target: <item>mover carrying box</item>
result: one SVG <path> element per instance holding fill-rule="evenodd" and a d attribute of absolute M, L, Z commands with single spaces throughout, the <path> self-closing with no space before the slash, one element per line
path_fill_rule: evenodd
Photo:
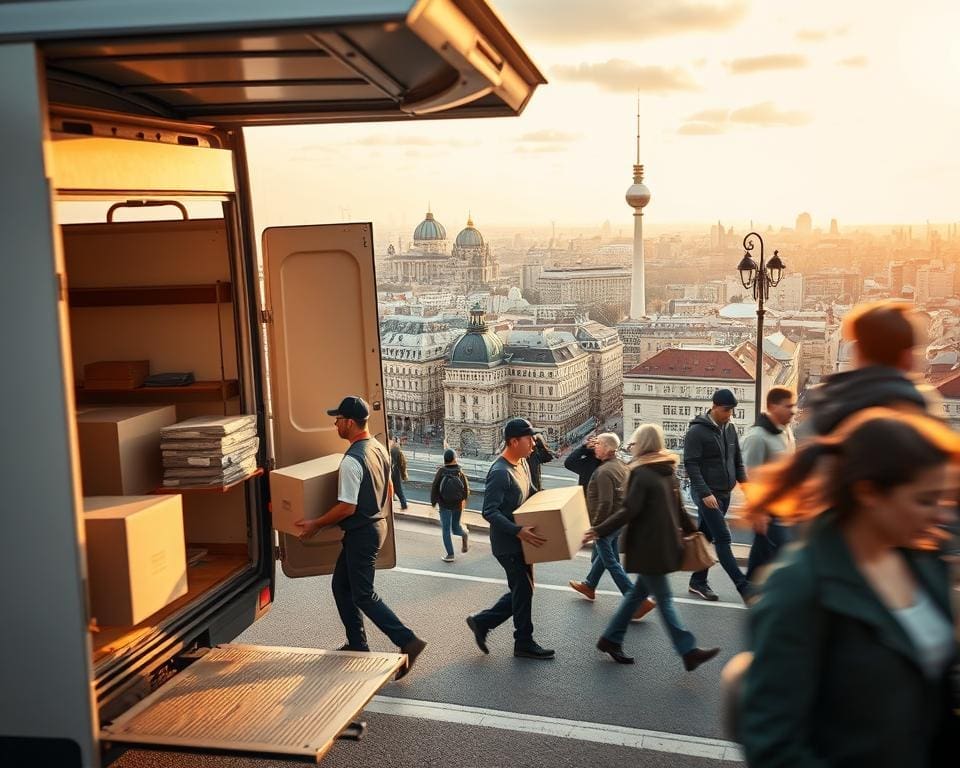
<path fill-rule="evenodd" d="M 77 419 L 83 490 L 84 496 L 132 495 L 150 493 L 158 488 L 162 481 L 162 465 L 160 449 L 160 430 L 176 422 L 176 407 L 168 406 L 91 408 L 78 412 Z"/>
<path fill-rule="evenodd" d="M 270 474 L 271 503 L 273 526 L 276 530 L 295 535 L 301 532 L 294 524 L 297 520 L 318 518 L 337 503 L 339 466 L 343 458 L 343 454 L 332 454 L 323 457 L 274 470 Z M 317 533 L 310 541 L 323 541 L 338 540 L 342 537 L 341 528 L 334 526 Z"/>
<path fill-rule="evenodd" d="M 124 626 L 138 624 L 177 598 L 187 594 L 187 574 L 182 507 L 180 495 L 153 495 L 149 496 L 129 496 L 85 497 L 84 504 L 88 573 L 88 586 L 92 615 L 100 626 Z"/>
<path fill-rule="evenodd" d="M 537 534 L 548 540 L 540 547 L 535 547 L 523 542 L 524 559 L 528 564 L 568 560 L 572 559 L 580 549 L 583 536 L 590 526 L 583 489 L 578 485 L 568 487 L 543 490 L 533 495 L 514 512 L 515 523 L 522 526 L 535 526 Z"/>

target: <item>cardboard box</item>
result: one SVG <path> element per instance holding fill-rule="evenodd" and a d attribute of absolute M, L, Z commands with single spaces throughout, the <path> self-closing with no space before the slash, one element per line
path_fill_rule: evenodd
<path fill-rule="evenodd" d="M 543 490 L 533 495 L 514 512 L 514 520 L 521 526 L 535 526 L 537 533 L 548 540 L 540 547 L 534 547 L 523 541 L 524 559 L 528 564 L 570 560 L 579 552 L 584 533 L 590 528 L 590 524 L 583 489 L 578 485 L 567 487 Z"/>
<path fill-rule="evenodd" d="M 84 369 L 84 388 L 89 390 L 100 389 L 134 389 L 142 386 L 149 373 L 150 365 L 148 360 L 133 360 L 129 361 L 101 361 L 85 364 Z"/>
<path fill-rule="evenodd" d="M 92 615 L 100 626 L 132 626 L 144 621 L 174 600 L 186 594 L 188 589 L 182 505 L 180 495 L 153 495 L 149 496 L 113 496 L 84 498 L 88 587 Z"/>
<path fill-rule="evenodd" d="M 160 429 L 176 422 L 176 407 L 168 406 L 91 408 L 77 413 L 77 420 L 83 490 L 84 496 L 109 496 L 132 495 L 149 493 L 160 487 L 162 480 L 162 462 L 160 450 Z"/>
<path fill-rule="evenodd" d="M 276 530 L 295 535 L 301 532 L 294 524 L 298 519 L 317 519 L 337 503 L 339 466 L 343 458 L 343 454 L 334 454 L 271 471 L 270 476 L 271 503 L 273 526 Z M 342 538 L 342 532 L 338 525 L 318 532 L 310 541 L 334 541 Z"/>

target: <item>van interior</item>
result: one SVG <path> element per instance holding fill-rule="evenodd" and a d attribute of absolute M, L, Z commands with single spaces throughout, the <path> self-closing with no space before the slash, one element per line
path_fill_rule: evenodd
<path fill-rule="evenodd" d="M 68 290 L 70 338 L 78 413 L 102 406 L 175 406 L 177 422 L 196 416 L 223 416 L 241 413 L 238 329 L 243 293 L 235 290 L 236 276 L 225 217 L 209 217 L 219 206 L 215 203 L 156 200 L 167 205 L 146 207 L 123 200 L 94 203 L 59 201 L 61 221 L 100 217 L 100 221 L 63 224 L 61 229 Z M 103 625 L 94 618 L 91 635 L 94 666 L 108 665 L 192 602 L 232 582 L 255 564 L 256 550 L 250 539 L 252 501 L 247 482 L 239 481 L 226 487 L 170 489 L 159 486 L 144 493 L 181 493 L 187 558 L 188 592 L 133 627 Z M 195 382 L 186 386 L 119 388 L 85 387 L 84 370 L 91 362 L 149 360 L 150 372 L 191 372 Z M 168 212 L 174 218 L 142 221 L 144 212 L 153 219 Z M 189 218 L 191 209 L 207 218 Z"/>

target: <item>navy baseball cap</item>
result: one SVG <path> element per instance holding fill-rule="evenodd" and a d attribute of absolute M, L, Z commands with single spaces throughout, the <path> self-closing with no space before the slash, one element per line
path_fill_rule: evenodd
<path fill-rule="evenodd" d="M 723 388 L 715 391 L 712 398 L 713 405 L 722 406 L 732 408 L 737 406 L 738 402 L 733 392 L 729 389 Z"/>
<path fill-rule="evenodd" d="M 358 421 L 366 420 L 369 416 L 370 411 L 369 406 L 362 398 L 354 396 L 349 396 L 344 398 L 336 409 L 327 410 L 327 415 L 346 418 Z"/>
<path fill-rule="evenodd" d="M 540 430 L 535 429 L 528 420 L 521 418 L 516 418 L 507 422 L 504 429 L 504 439 L 516 438 L 526 436 L 532 436 L 540 433 Z"/>

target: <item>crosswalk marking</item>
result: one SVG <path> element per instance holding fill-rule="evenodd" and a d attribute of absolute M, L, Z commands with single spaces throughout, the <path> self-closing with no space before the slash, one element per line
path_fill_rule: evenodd
<path fill-rule="evenodd" d="M 517 713 L 460 705 L 432 702 L 378 695 L 368 705 L 365 711 L 376 713 L 537 734 L 597 743 L 611 744 L 645 750 L 686 755 L 724 761 L 743 762 L 741 748 L 736 743 L 723 740 L 620 726 Z"/>
<path fill-rule="evenodd" d="M 447 572 L 441 572 L 397 566 L 384 573 L 391 572 L 438 578 L 460 580 L 481 583 L 496 584 L 506 586 L 508 582 L 504 579 L 476 576 Z M 742 604 L 718 601 L 714 602 L 708 602 L 703 600 L 679 597 L 674 597 L 673 602 L 712 608 L 722 608 L 738 610 L 745 610 L 746 606 Z M 549 590 L 567 592 L 573 594 L 569 586 L 554 585 L 537 582 L 536 588 L 542 590 Z M 608 590 L 597 590 L 596 594 L 620 597 L 620 593 Z"/>

